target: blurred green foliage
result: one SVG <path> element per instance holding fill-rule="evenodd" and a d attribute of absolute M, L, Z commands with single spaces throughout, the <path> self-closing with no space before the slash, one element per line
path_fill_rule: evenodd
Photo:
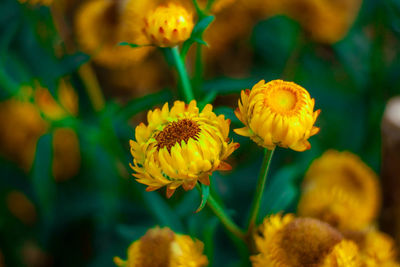
<path fill-rule="evenodd" d="M 33 84 L 36 79 L 54 94 L 59 78 L 69 76 L 79 97 L 79 116 L 58 123 L 73 126 L 78 135 L 82 160 L 80 172 L 77 176 L 63 183 L 55 183 L 51 173 L 53 135 L 51 130 L 39 139 L 32 169 L 28 175 L 4 157 L 0 157 L 0 250 L 4 253 L 6 266 L 26 266 L 23 252 L 29 242 L 50 258 L 49 266 L 113 266 L 112 259 L 115 255 L 124 256 L 129 244 L 155 225 L 168 226 L 172 229 L 196 237 L 205 243 L 205 251 L 213 266 L 241 266 L 249 263 L 240 262 L 239 256 L 218 221 L 208 209 L 193 214 L 201 201 L 197 191 L 184 192 L 180 190 L 167 202 L 163 192 L 148 192 L 131 178 L 129 146 L 128 140 L 134 137 L 135 123 L 129 122 L 132 117 L 146 110 L 177 98 L 174 91 L 168 89 L 137 99 L 130 99 L 123 105 L 109 98 L 103 111 L 97 113 L 92 108 L 82 82 L 76 72 L 77 68 L 89 60 L 89 56 L 79 53 L 58 57 L 53 49 L 55 44 L 62 45 L 52 21 L 49 9 L 45 7 L 32 8 L 12 0 L 1 0 L 0 5 L 0 98 L 4 101 L 16 94 L 22 85 Z M 216 112 L 232 119 L 232 128 L 240 127 L 240 122 L 234 117 L 232 106 L 221 105 L 225 99 L 237 99 L 241 90 L 250 87 L 260 79 L 270 80 L 278 78 L 292 80 L 306 88 L 316 100 L 316 107 L 322 111 L 317 123 L 321 128 L 321 133 L 311 139 L 312 149 L 302 153 L 278 149 L 272 163 L 272 168 L 261 207 L 260 220 L 267 214 L 283 211 L 295 211 L 302 177 L 312 160 L 319 156 L 327 149 L 349 150 L 357 154 L 379 173 L 380 159 L 380 121 L 386 101 L 400 91 L 400 2 L 396 0 L 365 0 L 357 21 L 343 40 L 331 46 L 313 43 L 295 21 L 283 16 L 273 17 L 259 23 L 254 27 L 249 44 L 254 50 L 253 64 L 250 76 L 245 79 L 219 77 L 204 81 L 200 90 L 207 100 L 216 99 Z M 244 224 L 252 197 L 262 157 L 262 150 L 249 140 L 231 133 L 232 138 L 242 145 L 232 158 L 233 171 L 227 174 L 217 173 L 212 178 L 212 190 L 216 191 L 233 217 L 240 225 Z M 37 223 L 28 227 L 9 212 L 6 201 L 7 194 L 13 190 L 21 191 L 35 204 L 38 214 Z M 205 17 L 203 22 L 208 24 L 211 17 Z"/>

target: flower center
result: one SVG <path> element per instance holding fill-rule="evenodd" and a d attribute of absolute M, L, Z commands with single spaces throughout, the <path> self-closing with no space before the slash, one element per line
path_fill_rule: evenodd
<path fill-rule="evenodd" d="M 282 114 L 286 114 L 290 113 L 296 109 L 296 104 L 298 103 L 298 99 L 297 92 L 292 88 L 288 87 L 283 87 L 273 88 L 268 92 L 267 92 L 265 100 L 265 105 L 268 106 L 276 112 Z"/>
<path fill-rule="evenodd" d="M 340 242 L 343 238 L 341 234 L 333 228 L 327 224 L 314 219 L 306 218 L 297 218 L 286 226 L 283 230 L 280 247 L 281 246 L 287 255 L 287 258 L 293 266 L 317 266 L 338 242 Z"/>
<path fill-rule="evenodd" d="M 139 248 L 140 252 L 137 259 L 134 259 L 138 266 L 147 267 L 159 266 L 160 267 L 168 267 L 169 265 L 171 255 L 170 250 L 171 244 L 174 240 L 175 237 L 173 232 L 167 228 L 160 229 L 156 228 L 148 231 L 140 240 L 140 246 Z"/>
<path fill-rule="evenodd" d="M 165 127 L 162 131 L 157 134 L 155 138 L 157 142 L 157 150 L 167 147 L 167 149 L 170 153 L 172 147 L 177 143 L 180 144 L 182 140 L 187 143 L 190 138 L 197 140 L 197 136 L 200 131 L 199 125 L 195 122 L 189 119 L 184 119 L 174 122 L 172 122 Z"/>

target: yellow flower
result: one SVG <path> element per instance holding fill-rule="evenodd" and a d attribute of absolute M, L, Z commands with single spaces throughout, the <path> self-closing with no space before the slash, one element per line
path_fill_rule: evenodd
<path fill-rule="evenodd" d="M 21 3 L 27 3 L 31 5 L 41 5 L 50 6 L 53 2 L 53 0 L 17 0 Z"/>
<path fill-rule="evenodd" d="M 53 158 L 52 169 L 53 175 L 55 180 L 60 182 L 67 180 L 72 177 L 78 174 L 80 167 L 81 159 L 79 147 L 79 143 L 78 138 L 76 134 L 72 129 L 68 128 L 58 128 L 54 130 L 52 142 L 53 148 Z"/>
<path fill-rule="evenodd" d="M 285 13 L 290 16 L 299 21 L 302 26 L 310 33 L 313 39 L 319 42 L 331 44 L 341 40 L 347 33 L 357 15 L 361 5 L 362 0 L 338 0 L 334 1 L 326 0 L 293 0 L 291 1 L 287 1 L 285 9 Z"/>
<path fill-rule="evenodd" d="M 259 254 L 250 257 L 254 267 L 261 267 L 265 266 L 272 267 L 291 267 L 304 266 L 327 267 L 361 267 L 361 263 L 358 254 L 358 248 L 353 242 L 343 238 L 342 234 L 327 224 L 318 220 L 307 218 L 296 218 L 291 214 L 283 216 L 277 214 L 265 219 L 255 237 L 256 244 Z"/>
<path fill-rule="evenodd" d="M 145 8 L 141 5 L 146 1 L 133 0 L 127 1 L 125 5 L 122 5 L 123 1 L 92 0 L 84 3 L 77 12 L 75 19 L 75 30 L 79 44 L 82 50 L 92 56 L 93 60 L 100 65 L 111 68 L 125 68 L 142 61 L 153 48 L 148 47 L 144 47 L 132 49 L 131 47 L 117 45 L 121 42 L 140 43 L 144 43 L 145 39 L 142 33 L 138 32 L 135 27 L 131 27 L 129 22 L 136 12 L 141 12 Z M 137 10 L 133 15 L 130 10 Z"/>
<path fill-rule="evenodd" d="M 192 13 L 182 5 L 171 2 L 165 5 L 160 5 L 154 10 L 148 13 L 144 20 L 144 24 L 143 31 L 151 44 L 154 44 L 160 47 L 173 47 L 189 39 L 194 26 L 193 17 Z"/>
<path fill-rule="evenodd" d="M 330 150 L 323 154 L 321 158 L 315 160 L 310 167 L 306 174 L 304 182 L 302 194 L 298 208 L 298 214 L 301 216 L 309 216 L 317 218 L 327 222 L 336 227 L 343 230 L 360 230 L 370 225 L 375 218 L 379 209 L 380 203 L 380 190 L 376 174 L 365 164 L 361 161 L 359 157 L 349 152 L 341 152 Z"/>
<path fill-rule="evenodd" d="M 216 170 L 227 170 L 231 167 L 223 161 L 240 145 L 229 141 L 229 130 L 230 120 L 226 120 L 223 115 L 217 116 L 212 110 L 212 105 L 208 104 L 200 113 L 194 99 L 188 105 L 181 101 L 176 101 L 170 110 L 167 103 L 160 109 L 149 111 L 147 115 L 148 125 L 142 123 L 136 127 L 135 133 L 136 141 L 131 140 L 130 145 L 133 158 L 132 168 L 137 181 L 148 186 L 146 190 L 153 191 L 167 185 L 167 196 L 170 197 L 181 184 L 185 190 L 192 190 L 198 181 L 209 186 L 209 175 Z"/>
<path fill-rule="evenodd" d="M 78 98 L 73 88 L 64 81 L 60 82 L 57 92 L 59 102 L 56 101 L 48 90 L 36 83 L 35 90 L 30 87 L 21 88 L 21 94 L 6 101 L 0 103 L 0 142 L 1 152 L 11 160 L 17 162 L 24 171 L 28 172 L 32 165 L 36 149 L 36 144 L 39 138 L 49 130 L 51 122 L 63 119 L 69 116 L 73 116 L 77 115 L 78 109 Z M 80 156 L 79 143 L 76 134 L 72 129 L 64 128 L 55 128 L 53 134 L 53 159 L 52 172 L 56 181 L 66 180 L 77 174 L 80 167 Z"/>
<path fill-rule="evenodd" d="M 389 236 L 375 229 L 371 229 L 363 232 L 357 231 L 359 232 L 349 231 L 343 233 L 347 236 L 347 238 L 354 240 L 360 248 L 360 254 L 363 262 L 363 266 L 368 267 L 381 267 L 400 266 L 396 261 L 397 256 L 397 252 L 394 240 Z"/>
<path fill-rule="evenodd" d="M 263 80 L 258 83 L 250 90 L 246 89 L 241 92 L 241 102 L 239 99 L 239 106 L 235 112 L 240 121 L 245 124 L 245 127 L 233 130 L 238 134 L 249 137 L 260 146 L 270 149 L 274 149 L 277 146 L 288 148 L 298 151 L 302 151 L 310 149 L 311 145 L 308 141 L 309 137 L 319 133 L 319 128 L 313 126 L 321 110 L 314 111 L 314 101 L 306 90 L 297 84 L 280 80 L 275 80 L 267 83 Z"/>
<path fill-rule="evenodd" d="M 16 191 L 11 191 L 11 192 L 7 194 L 7 206 L 10 212 L 21 221 L 25 224 L 30 225 L 34 224 L 36 220 L 37 215 L 35 206 L 34 205 L 22 192 Z"/>
<path fill-rule="evenodd" d="M 207 257 L 202 254 L 204 246 L 202 242 L 197 240 L 193 240 L 190 236 L 177 234 L 166 227 L 161 229 L 158 227 L 146 231 L 148 232 L 138 240 L 132 243 L 128 249 L 128 259 L 125 261 L 118 257 L 114 257 L 115 264 L 120 267 L 155 267 L 159 266 L 180 267 L 185 267 L 189 266 L 194 267 L 199 267 L 206 266 L 208 263 Z"/>

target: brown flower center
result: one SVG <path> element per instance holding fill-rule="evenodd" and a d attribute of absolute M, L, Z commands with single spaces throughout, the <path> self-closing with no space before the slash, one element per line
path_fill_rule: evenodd
<path fill-rule="evenodd" d="M 342 235 L 336 230 L 326 223 L 314 219 L 306 218 L 299 218 L 294 220 L 283 229 L 281 243 L 280 245 L 287 254 L 287 258 L 290 262 L 292 266 L 317 266 L 333 248 L 335 245 L 343 239 Z"/>
<path fill-rule="evenodd" d="M 172 122 L 165 127 L 162 131 L 157 134 L 155 138 L 157 142 L 157 150 L 167 147 L 167 149 L 170 153 L 172 147 L 177 143 L 180 144 L 182 140 L 187 143 L 190 138 L 197 140 L 197 136 L 200 131 L 199 125 L 195 122 L 189 119 L 184 119 L 174 122 Z"/>
<path fill-rule="evenodd" d="M 170 248 L 171 244 L 175 239 L 174 232 L 167 228 L 160 229 L 156 228 L 148 231 L 140 240 L 140 252 L 139 256 L 136 260 L 138 266 L 147 267 L 168 267 L 170 262 L 171 253 L 170 252 Z"/>

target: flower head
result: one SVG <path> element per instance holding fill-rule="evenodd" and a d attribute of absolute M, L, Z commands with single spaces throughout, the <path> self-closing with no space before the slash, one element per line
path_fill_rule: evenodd
<path fill-rule="evenodd" d="M 136 14 L 144 11 L 148 7 L 144 3 L 150 1 L 129 0 L 122 6 L 123 1 L 114 1 L 94 0 L 83 3 L 79 8 L 75 17 L 75 30 L 78 42 L 82 50 L 92 56 L 93 60 L 98 64 L 110 68 L 126 68 L 140 62 L 148 55 L 152 48 L 148 47 L 142 47 L 134 49 L 127 46 L 119 46 L 118 44 L 124 41 L 134 43 L 144 43 L 145 37 L 135 27 L 131 27 L 130 21 Z M 135 10 L 134 14 L 130 10 Z"/>
<path fill-rule="evenodd" d="M 317 218 L 327 222 L 336 227 L 343 230 L 360 230 L 370 225 L 375 218 L 379 209 L 380 203 L 380 190 L 376 174 L 357 156 L 349 152 L 340 152 L 331 150 L 324 153 L 321 158 L 314 161 L 307 172 L 304 182 L 302 195 L 298 207 L 298 212 L 300 216 L 308 216 Z"/>
<path fill-rule="evenodd" d="M 193 17 L 192 13 L 182 5 L 171 2 L 165 5 L 160 5 L 155 9 L 149 12 L 147 16 L 144 18 L 144 22 L 143 32 L 147 37 L 150 43 L 154 44 L 160 47 L 173 47 L 189 39 L 194 26 Z"/>
<path fill-rule="evenodd" d="M 152 191 L 167 185 L 167 196 L 170 197 L 181 184 L 185 190 L 190 190 L 196 185 L 197 181 L 209 185 L 209 176 L 213 171 L 230 169 L 229 165 L 223 161 L 240 145 L 229 141 L 228 137 L 230 121 L 225 119 L 223 115 L 217 116 L 212 110 L 212 105 L 208 104 L 200 113 L 194 99 L 188 105 L 181 101 L 176 101 L 171 109 L 165 104 L 161 110 L 157 109 L 148 112 L 148 126 L 142 123 L 136 127 L 135 133 L 136 141 L 130 141 L 131 153 L 134 158 L 132 168 L 137 181 L 148 186 L 146 190 Z"/>
<path fill-rule="evenodd" d="M 153 267 L 160 266 L 181 267 L 188 266 L 199 267 L 206 266 L 208 263 L 207 257 L 202 254 L 204 245 L 201 241 L 193 240 L 190 236 L 177 234 L 172 231 L 168 228 L 161 228 L 156 227 L 147 231 L 147 233 L 138 240 L 132 243 L 128 249 L 128 259 L 125 261 L 116 256 L 114 259 L 116 266 L 123 267 L 127 266 L 132 267 Z"/>
<path fill-rule="evenodd" d="M 351 241 L 344 239 L 341 233 L 325 223 L 314 219 L 306 218 L 296 218 L 292 215 L 274 215 L 265 219 L 263 223 L 260 227 L 259 232 L 255 237 L 256 244 L 259 254 L 251 257 L 254 267 L 268 266 L 270 267 L 293 266 L 337 267 L 360 266 L 357 246 Z"/>
<path fill-rule="evenodd" d="M 373 229 L 370 229 L 366 231 L 345 231 L 344 233 L 345 237 L 355 241 L 360 249 L 360 253 L 364 266 L 369 267 L 383 266 L 387 267 L 391 266 L 393 267 L 400 266 L 400 264 L 396 262 L 397 252 L 394 240 L 389 236 L 377 230 Z"/>
<path fill-rule="evenodd" d="M 313 126 L 321 110 L 314 111 L 314 101 L 306 90 L 297 84 L 280 80 L 275 80 L 267 83 L 263 80 L 258 83 L 250 90 L 246 89 L 241 92 L 241 99 L 235 113 L 241 122 L 245 124 L 245 127 L 234 130 L 237 134 L 250 137 L 255 142 L 259 145 L 269 149 L 273 149 L 277 146 L 288 148 L 298 151 L 304 151 L 311 147 L 308 138 L 319 132 L 319 128 Z"/>

